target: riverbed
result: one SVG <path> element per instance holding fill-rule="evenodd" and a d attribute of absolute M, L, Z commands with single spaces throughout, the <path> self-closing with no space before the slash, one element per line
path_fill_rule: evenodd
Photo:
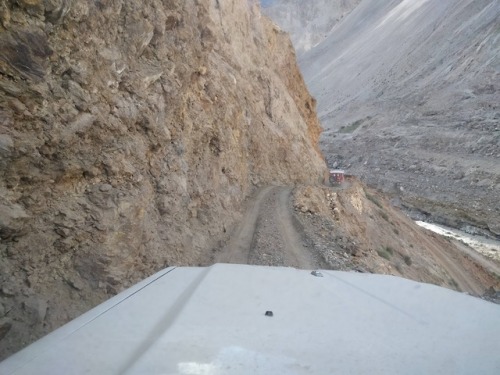
<path fill-rule="evenodd" d="M 459 230 L 435 224 L 419 221 L 415 221 L 418 225 L 443 236 L 452 238 L 463 242 L 481 254 L 495 260 L 500 261 L 500 241 L 493 240 L 485 237 L 475 235 L 471 235 Z"/>

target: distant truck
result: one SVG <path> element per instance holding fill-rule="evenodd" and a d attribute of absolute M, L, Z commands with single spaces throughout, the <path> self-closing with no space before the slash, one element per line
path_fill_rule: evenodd
<path fill-rule="evenodd" d="M 331 169 L 329 172 L 331 185 L 332 184 L 335 185 L 341 185 L 345 180 L 345 172 L 344 170 L 336 169 Z"/>

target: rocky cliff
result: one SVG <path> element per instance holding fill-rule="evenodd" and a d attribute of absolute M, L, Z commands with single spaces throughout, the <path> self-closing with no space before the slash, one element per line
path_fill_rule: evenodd
<path fill-rule="evenodd" d="M 203 265 L 238 218 L 243 199 L 258 185 L 271 184 L 316 183 L 322 181 L 326 166 L 316 146 L 320 131 L 313 99 L 309 96 L 295 62 L 294 52 L 288 37 L 263 16 L 252 0 L 153 0 L 148 2 L 115 0 L 78 1 L 64 0 L 1 0 L 0 5 L 0 260 L 0 357 L 5 356 L 145 276 L 168 265 Z"/>

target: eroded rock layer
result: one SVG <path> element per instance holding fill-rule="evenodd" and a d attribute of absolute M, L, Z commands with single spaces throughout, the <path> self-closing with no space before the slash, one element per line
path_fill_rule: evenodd
<path fill-rule="evenodd" d="M 0 256 L 0 359 L 129 285 L 167 265 L 194 265 L 206 262 L 209 253 L 237 219 L 242 202 L 255 185 L 322 182 L 326 167 L 316 145 L 320 132 L 314 101 L 306 90 L 288 37 L 260 15 L 259 6 L 248 0 L 152 0 L 147 2 L 116 0 L 77 1 L 65 0 L 0 0 Z"/>

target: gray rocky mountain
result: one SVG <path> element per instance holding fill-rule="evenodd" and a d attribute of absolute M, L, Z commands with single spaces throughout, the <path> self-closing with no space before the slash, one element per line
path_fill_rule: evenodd
<path fill-rule="evenodd" d="M 402 199 L 403 204 L 415 208 L 428 219 L 474 231 L 500 236 L 500 3 L 496 0 L 362 0 L 358 6 L 336 25 L 324 41 L 300 57 L 299 61 L 308 86 L 318 102 L 319 115 L 325 130 L 321 143 L 330 165 L 343 167 L 369 183 Z M 303 15 L 292 10 L 288 17 Z"/>
<path fill-rule="evenodd" d="M 359 4 L 361 0 L 316 0 L 312 1 L 294 0 L 277 0 L 267 3 L 263 2 L 263 12 L 277 22 L 281 28 L 290 33 L 291 38 L 298 55 L 299 56 L 310 49 L 323 41 L 336 24 L 340 21 Z"/>

